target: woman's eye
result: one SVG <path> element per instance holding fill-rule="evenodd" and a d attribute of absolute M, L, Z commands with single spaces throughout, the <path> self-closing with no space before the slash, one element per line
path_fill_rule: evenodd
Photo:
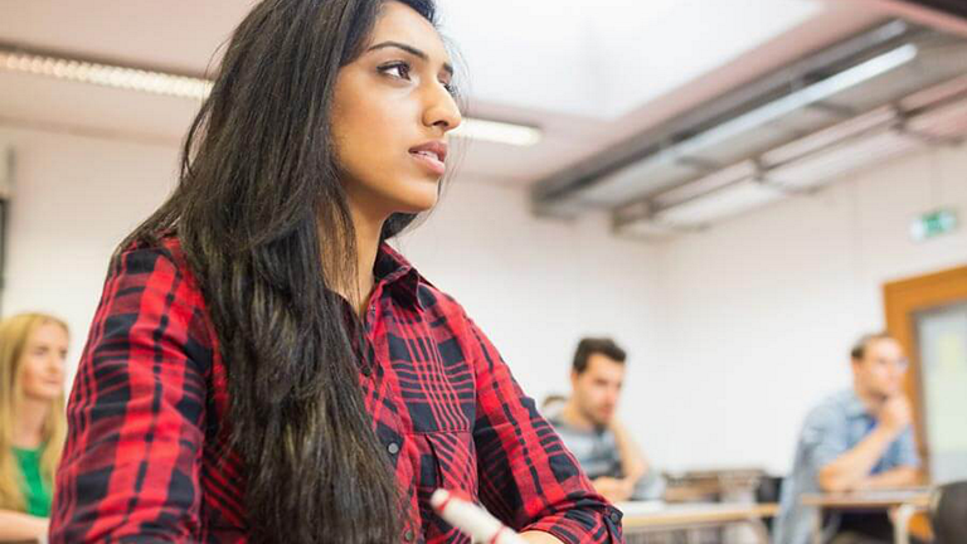
<path fill-rule="evenodd" d="M 409 80 L 410 68 L 406 63 L 397 63 L 379 68 L 381 72 L 400 79 Z"/>

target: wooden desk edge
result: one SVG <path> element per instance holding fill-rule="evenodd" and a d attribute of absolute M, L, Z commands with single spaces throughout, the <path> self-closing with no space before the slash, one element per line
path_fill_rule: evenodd
<path fill-rule="evenodd" d="M 802 505 L 826 508 L 847 509 L 888 508 L 909 504 L 919 508 L 929 507 L 930 494 L 926 492 L 912 495 L 906 498 L 884 498 L 880 499 L 867 497 L 860 495 L 853 496 L 849 495 L 840 495 L 836 496 L 816 494 L 803 494 L 801 498 Z"/>
<path fill-rule="evenodd" d="M 764 518 L 774 517 L 779 512 L 779 505 L 775 503 L 765 503 L 763 504 L 750 504 L 748 508 L 741 507 L 703 512 L 697 511 L 682 511 L 678 512 L 656 511 L 652 513 L 625 516 L 622 523 L 625 528 L 637 528 L 688 525 L 738 523 L 753 520 L 760 520 Z"/>

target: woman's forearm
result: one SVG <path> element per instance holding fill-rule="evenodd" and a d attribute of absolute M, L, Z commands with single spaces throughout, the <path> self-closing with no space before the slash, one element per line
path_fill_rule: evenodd
<path fill-rule="evenodd" d="M 537 531 L 530 531 L 520 534 L 522 539 L 531 544 L 563 544 L 562 542 L 548 533 Z"/>
<path fill-rule="evenodd" d="M 19 512 L 7 510 L 0 510 L 0 542 L 5 541 L 40 539 L 46 535 L 48 528 L 48 519 L 33 516 Z"/>

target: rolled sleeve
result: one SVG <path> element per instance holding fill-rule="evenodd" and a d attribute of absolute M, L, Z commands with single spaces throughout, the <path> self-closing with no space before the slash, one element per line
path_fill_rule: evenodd
<path fill-rule="evenodd" d="M 807 418 L 802 435 L 803 445 L 807 454 L 806 460 L 810 469 L 817 473 L 824 467 L 834 461 L 850 449 L 849 438 L 848 419 L 829 408 L 823 408 L 815 411 Z"/>
<path fill-rule="evenodd" d="M 521 529 L 520 532 L 535 531 L 545 532 L 568 544 L 589 543 L 623 543 L 621 523 L 623 515 L 618 509 L 610 505 L 606 507 L 605 515 L 601 520 L 582 512 L 580 504 L 576 504 L 573 513 L 561 513 L 546 517 Z"/>
<path fill-rule="evenodd" d="M 80 362 L 68 409 L 69 436 L 58 472 L 49 542 L 68 543 L 117 541 L 186 541 L 194 538 L 199 526 L 200 493 L 198 484 L 203 440 L 202 422 L 204 413 L 207 332 L 200 327 L 199 292 L 187 283 L 176 265 L 161 250 L 138 250 L 120 255 L 119 263 L 106 282 L 104 294 L 92 326 L 88 343 Z"/>
<path fill-rule="evenodd" d="M 496 516 L 516 531 L 540 531 L 548 533 L 568 544 L 599 544 L 623 542 L 621 530 L 621 513 L 595 492 L 591 484 L 549 423 L 538 413 L 533 400 L 525 396 L 506 365 L 485 335 L 469 318 L 464 317 L 469 329 L 467 337 L 477 382 L 477 415 L 474 427 L 474 439 L 477 450 L 481 501 Z"/>

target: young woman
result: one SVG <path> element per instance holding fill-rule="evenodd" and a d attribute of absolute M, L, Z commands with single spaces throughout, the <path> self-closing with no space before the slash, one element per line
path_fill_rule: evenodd
<path fill-rule="evenodd" d="M 431 0 L 264 0 L 237 28 L 226 50 L 214 87 L 187 137 L 180 183 L 172 197 L 118 249 L 81 363 L 68 409 L 70 434 L 59 474 L 51 532 L 52 542 L 153 541 L 333 543 L 470 542 L 431 511 L 428 497 L 437 488 L 458 489 L 478 500 L 532 543 L 620 542 L 620 514 L 595 493 L 570 454 L 519 387 L 491 344 L 453 299 L 440 292 L 384 242 L 436 203 L 447 154 L 446 134 L 461 123 L 446 50 L 434 26 Z"/>
<path fill-rule="evenodd" d="M 31 313 L 17 315 L 0 322 L 0 542 L 38 539 L 47 534 L 54 474 L 63 447 L 66 424 L 64 416 L 64 366 L 68 345 L 68 328 L 62 321 L 47 315 Z"/>

